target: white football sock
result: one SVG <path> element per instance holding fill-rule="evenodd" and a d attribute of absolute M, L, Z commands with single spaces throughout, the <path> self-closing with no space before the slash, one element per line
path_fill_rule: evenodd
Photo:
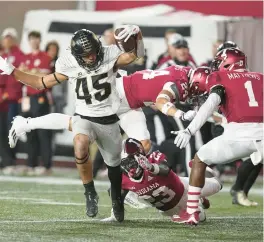
<path fill-rule="evenodd" d="M 191 186 L 189 185 L 188 193 L 187 208 L 187 212 L 190 214 L 194 213 L 195 211 L 199 211 L 198 204 L 199 206 L 199 201 L 202 188 L 198 187 Z"/>
<path fill-rule="evenodd" d="M 30 131 L 31 130 L 40 129 L 57 130 L 61 130 L 65 129 L 68 130 L 69 128 L 69 123 L 71 116 L 69 115 L 57 113 L 52 113 L 47 115 L 35 118 L 32 118 L 28 119 L 28 123 Z"/>

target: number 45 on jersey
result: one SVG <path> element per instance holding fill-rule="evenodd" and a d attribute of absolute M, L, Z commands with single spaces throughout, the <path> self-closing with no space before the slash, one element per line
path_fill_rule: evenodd
<path fill-rule="evenodd" d="M 75 91 L 77 95 L 77 99 L 84 100 L 85 100 L 86 104 L 92 104 L 94 99 L 100 102 L 108 98 L 111 93 L 111 84 L 107 82 L 99 83 L 99 81 L 107 78 L 107 72 L 102 74 L 91 76 L 89 76 L 82 78 L 77 79 Z M 82 90 L 83 95 L 80 94 L 80 90 Z"/>

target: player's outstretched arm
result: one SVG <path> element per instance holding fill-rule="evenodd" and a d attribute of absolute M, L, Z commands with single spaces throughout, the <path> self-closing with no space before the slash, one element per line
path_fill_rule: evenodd
<path fill-rule="evenodd" d="M 195 117 L 196 113 L 196 111 L 191 110 L 185 113 L 179 109 L 177 109 L 173 103 L 170 101 L 176 99 L 175 95 L 169 90 L 162 90 L 159 94 L 156 100 L 155 107 L 156 105 L 157 109 L 166 115 L 171 116 L 175 118 L 180 118 L 184 121 L 188 120 L 189 121 L 190 121 Z"/>
<path fill-rule="evenodd" d="M 198 131 L 213 113 L 221 102 L 221 97 L 216 93 L 211 93 L 206 101 L 201 107 L 197 113 L 195 117 L 189 125 L 185 130 L 175 131 L 170 132 L 176 135 L 175 141 L 174 139 L 174 144 L 181 149 L 186 147 L 187 143 L 188 144 L 191 137 L 193 135 Z"/>
<path fill-rule="evenodd" d="M 157 109 L 166 115 L 171 116 L 178 118 L 180 118 L 184 112 L 176 108 L 174 104 L 170 101 L 174 99 L 176 99 L 175 98 L 171 92 L 167 90 L 162 90 L 157 97 L 156 100 L 155 107 L 156 105 Z"/>
<path fill-rule="evenodd" d="M 211 117 L 216 109 L 217 109 L 221 102 L 221 97 L 216 93 L 211 93 L 205 103 L 202 105 L 197 113 L 197 114 L 193 120 L 187 128 L 193 136 L 201 127 L 202 127 L 209 117 Z"/>
<path fill-rule="evenodd" d="M 13 74 L 16 79 L 26 85 L 34 88 L 39 90 L 43 89 L 50 88 L 64 81 L 68 80 L 68 77 L 56 72 L 52 74 L 51 74 L 41 77 L 37 75 L 34 75 L 27 73 L 21 71 L 16 68 L 15 68 L 12 74 Z"/>
<path fill-rule="evenodd" d="M 42 77 L 36 75 L 32 75 L 19 70 L 20 69 L 15 68 L 12 64 L 7 61 L 7 59 L 2 59 L 4 58 L 0 57 L 0 70 L 2 70 L 1 76 L 2 75 L 14 75 L 15 78 L 26 85 L 30 86 L 37 89 L 42 89 L 49 88 L 59 83 L 68 79 L 67 77 L 58 73 L 56 73 Z"/>

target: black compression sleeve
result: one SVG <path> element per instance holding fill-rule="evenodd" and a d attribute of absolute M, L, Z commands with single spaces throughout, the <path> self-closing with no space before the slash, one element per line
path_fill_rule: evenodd
<path fill-rule="evenodd" d="M 219 95 L 221 99 L 221 103 L 219 104 L 224 104 L 225 100 L 225 89 L 222 85 L 219 85 L 212 87 L 210 91 L 210 95 L 211 93 L 215 93 Z"/>

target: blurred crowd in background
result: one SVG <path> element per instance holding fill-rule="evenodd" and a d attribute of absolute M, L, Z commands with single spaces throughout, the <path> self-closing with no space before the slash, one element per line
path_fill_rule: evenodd
<path fill-rule="evenodd" d="M 25 149 L 27 153 L 27 166 L 19 170 L 16 167 L 16 149 L 11 149 L 8 144 L 8 133 L 12 121 L 15 116 L 20 115 L 26 117 L 36 117 L 48 114 L 51 112 L 63 113 L 63 109 L 66 104 L 67 83 L 55 87 L 51 90 L 35 90 L 29 87 L 24 86 L 15 80 L 13 76 L 0 75 L 0 152 L 2 173 L 6 175 L 22 174 L 27 175 L 47 175 L 51 174 L 53 150 L 52 142 L 54 135 L 54 131 L 44 130 L 35 130 L 25 135 L 22 141 L 25 145 Z M 143 110 L 146 116 L 147 124 L 151 137 L 152 143 L 162 152 L 166 154 L 169 164 L 174 171 L 183 175 L 188 175 L 189 172 L 188 163 L 202 144 L 206 143 L 223 132 L 223 128 L 219 123 L 207 122 L 191 141 L 189 145 L 184 149 L 180 150 L 174 144 L 174 136 L 170 131 L 183 129 L 188 126 L 189 122 L 177 121 L 171 117 L 167 117 L 160 112 L 155 111 L 149 107 L 145 107 Z M 38 31 L 31 31 L 28 35 L 28 42 L 31 48 L 31 53 L 25 54 L 20 50 L 17 37 L 17 31 L 13 28 L 7 28 L 2 33 L 0 54 L 18 68 L 23 71 L 42 76 L 54 72 L 55 68 L 55 62 L 58 57 L 60 48 L 58 43 L 54 40 L 47 43 L 45 49 L 40 49 L 41 35 Z M 223 40 L 216 40 L 212 45 L 212 54 L 205 63 L 196 63 L 195 58 L 195 53 L 191 52 L 187 40 L 173 29 L 167 29 L 164 35 L 164 40 L 168 49 L 163 51 L 154 63 L 150 66 L 146 66 L 148 55 L 147 51 L 144 58 L 138 60 L 125 68 L 129 75 L 137 71 L 147 69 L 162 69 L 172 65 L 176 65 L 189 66 L 193 68 L 203 65 L 209 66 L 217 51 L 218 46 L 222 44 Z M 107 177 L 107 172 L 103 160 L 99 152 L 97 152 L 94 159 L 94 177 Z M 105 45 L 115 44 L 114 33 L 114 29 L 108 29 L 104 31 L 102 40 Z M 179 104 L 180 108 L 186 111 L 192 108 L 185 104 Z M 215 167 L 220 174 L 224 172 L 225 166 Z"/>
<path fill-rule="evenodd" d="M 0 78 L 0 142 L 1 166 L 3 174 L 16 174 L 16 149 L 11 149 L 8 144 L 8 132 L 12 121 L 15 116 L 20 115 L 27 117 L 36 117 L 48 114 L 51 112 L 62 112 L 66 102 L 64 92 L 65 94 L 67 86 L 64 84 L 58 86 L 52 90 L 36 90 L 30 87 L 24 86 L 19 82 L 15 80 L 14 76 L 1 75 Z M 54 66 L 59 54 L 59 44 L 55 41 L 47 42 L 44 50 L 40 50 L 41 38 L 41 34 L 37 31 L 31 31 L 28 35 L 28 41 L 31 49 L 31 53 L 25 54 L 21 51 L 18 42 L 16 29 L 12 28 L 7 28 L 2 32 L 1 39 L 1 55 L 22 71 L 42 76 L 54 72 L 55 66 Z M 25 171 L 27 175 L 40 174 L 50 174 L 52 163 L 52 132 L 47 130 L 37 130 L 29 133 L 25 136 L 23 141 L 26 143 L 27 161 L 27 167 Z M 43 165 L 41 167 L 39 161 L 40 159 Z"/>

